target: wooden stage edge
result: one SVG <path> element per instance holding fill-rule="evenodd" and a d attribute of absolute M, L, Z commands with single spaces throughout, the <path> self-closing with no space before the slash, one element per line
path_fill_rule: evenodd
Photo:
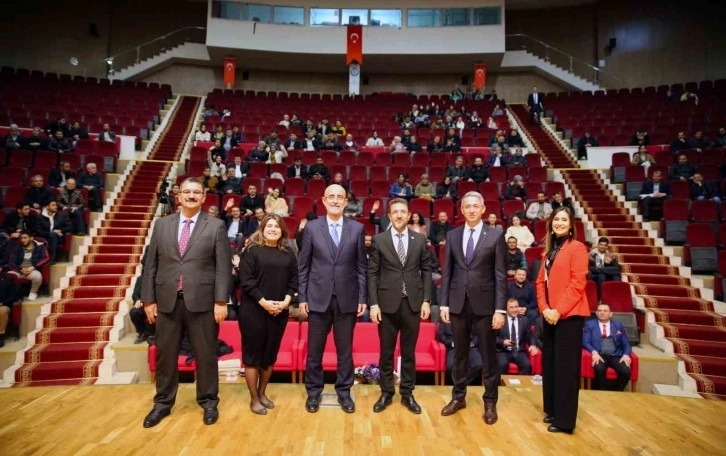
<path fill-rule="evenodd" d="M 220 384 L 220 421 L 211 427 L 202 424 L 202 411 L 195 402 L 195 384 L 182 384 L 173 413 L 152 430 L 142 428 L 143 418 L 150 409 L 155 386 L 148 384 L 131 385 L 15 388 L 0 390 L 0 451 L 4 456 L 27 455 L 120 455 L 153 454 L 198 456 L 203 454 L 286 455 L 479 455 L 707 455 L 726 454 L 726 402 L 639 394 L 590 391 L 581 391 L 577 430 L 573 435 L 547 433 L 541 409 L 541 388 L 532 386 L 500 386 L 499 421 L 493 426 L 486 425 L 481 418 L 483 387 L 470 387 L 467 399 L 467 408 L 450 417 L 441 417 L 440 410 L 450 399 L 450 387 L 426 386 L 417 387 L 414 394 L 424 410 L 420 415 L 410 414 L 400 403 L 398 394 L 387 411 L 376 415 L 371 409 L 380 392 L 376 385 L 357 385 L 353 387 L 357 410 L 355 414 L 345 414 L 338 407 L 322 408 L 314 415 L 304 410 L 305 394 L 304 385 L 270 384 L 267 394 L 277 406 L 265 416 L 253 415 L 249 409 L 249 397 L 244 384 Z M 333 392 L 332 385 L 326 385 L 326 392 Z"/>

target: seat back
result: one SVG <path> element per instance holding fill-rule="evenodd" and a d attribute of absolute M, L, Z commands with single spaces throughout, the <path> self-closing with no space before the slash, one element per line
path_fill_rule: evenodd
<path fill-rule="evenodd" d="M 601 287 L 601 301 L 606 304 L 608 304 L 613 312 L 633 312 L 633 300 L 632 293 L 629 283 L 618 281 L 610 281 L 608 282 L 604 282 Z"/>
<path fill-rule="evenodd" d="M 613 312 L 612 319 L 622 324 L 626 332 L 629 342 L 633 345 L 640 345 L 640 334 L 636 319 L 635 312 Z"/>

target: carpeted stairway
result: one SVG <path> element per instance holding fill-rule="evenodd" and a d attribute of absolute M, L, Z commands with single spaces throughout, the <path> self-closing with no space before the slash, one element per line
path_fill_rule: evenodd
<path fill-rule="evenodd" d="M 155 161 L 140 162 L 135 165 L 93 239 L 81 265 L 77 267 L 68 287 L 62 290 L 60 299 L 52 302 L 50 314 L 43 317 L 43 328 L 36 334 L 35 345 L 26 351 L 24 362 L 15 372 L 15 386 L 93 384 L 98 379 L 104 351 L 116 316 L 142 256 L 144 244 L 157 204 L 156 194 L 162 181 L 169 173 L 173 161 L 178 159 L 193 122 L 200 99 L 193 97 L 182 97 L 165 130 L 150 155 Z"/>
<path fill-rule="evenodd" d="M 557 168 L 561 169 L 568 168 L 580 168 L 577 163 L 564 149 L 561 145 L 552 139 L 548 130 L 535 125 L 531 125 L 529 113 L 524 105 L 518 104 L 508 106 L 510 112 L 517 120 L 523 131 L 522 132 L 528 136 L 537 151 L 541 156 L 549 168 Z"/>

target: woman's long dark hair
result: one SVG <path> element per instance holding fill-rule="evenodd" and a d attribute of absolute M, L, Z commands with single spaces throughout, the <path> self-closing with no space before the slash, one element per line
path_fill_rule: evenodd
<path fill-rule="evenodd" d="M 556 237 L 552 229 L 553 220 L 556 215 L 562 212 L 567 213 L 570 221 L 570 229 L 567 237 L 570 239 L 576 238 L 576 229 L 574 221 L 574 216 L 572 210 L 568 207 L 562 206 L 552 211 L 546 222 L 545 250 L 545 254 L 549 253 L 554 246 Z"/>
<path fill-rule="evenodd" d="M 274 214 L 266 214 L 260 223 L 258 229 L 251 238 L 251 241 L 254 245 L 261 246 L 265 245 L 265 239 L 263 233 L 266 225 L 271 219 L 276 221 L 281 231 L 281 235 L 278 241 L 277 248 L 283 251 L 288 251 L 289 230 L 281 216 Z"/>

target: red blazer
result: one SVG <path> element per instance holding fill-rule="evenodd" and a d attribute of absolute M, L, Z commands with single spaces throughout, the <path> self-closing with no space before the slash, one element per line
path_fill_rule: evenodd
<path fill-rule="evenodd" d="M 576 240 L 568 240 L 561 248 L 550 271 L 548 284 L 549 302 L 549 307 L 558 310 L 562 319 L 574 316 L 589 316 L 590 312 L 585 290 L 587 281 L 588 267 L 588 253 L 584 244 Z M 538 306 L 541 313 L 548 308 L 545 291 L 545 261 L 546 255 L 543 255 L 541 265 L 536 283 Z"/>

